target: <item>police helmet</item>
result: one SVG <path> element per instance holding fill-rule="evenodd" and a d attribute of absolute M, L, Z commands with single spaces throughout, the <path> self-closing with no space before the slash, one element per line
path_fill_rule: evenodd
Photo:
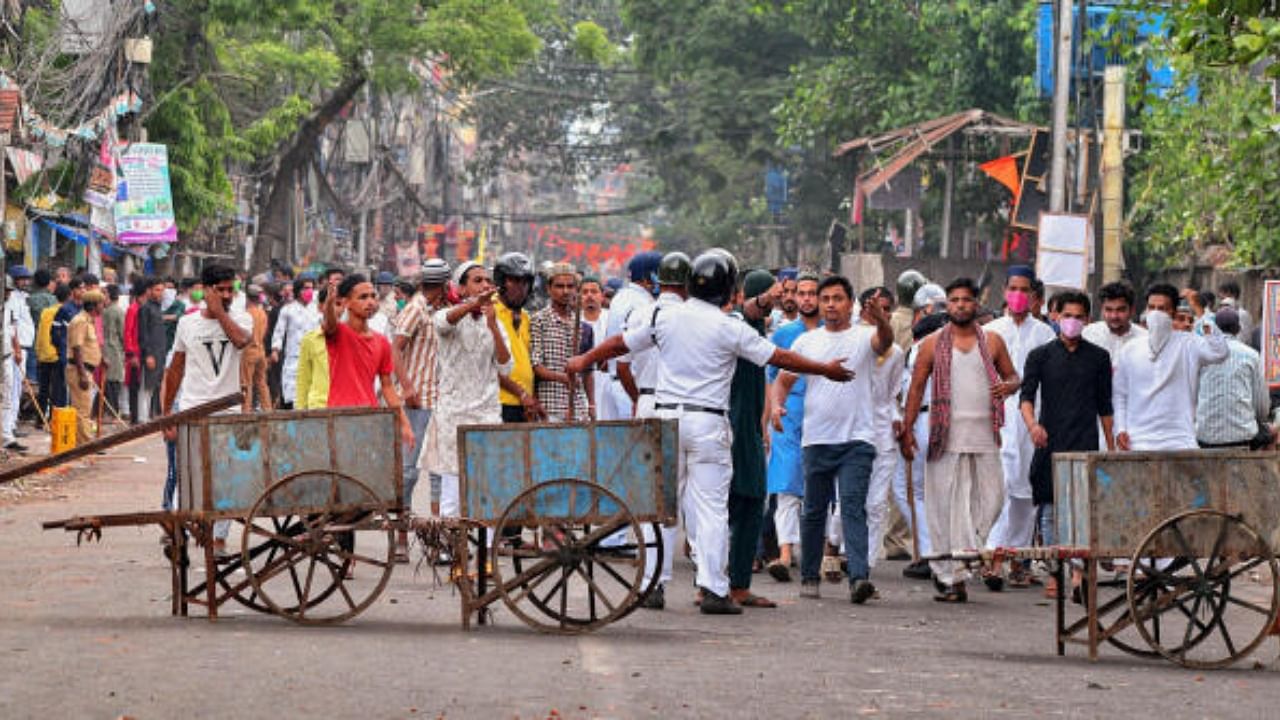
<path fill-rule="evenodd" d="M 532 281 L 535 275 L 533 263 L 525 254 L 518 252 L 509 252 L 499 257 L 493 268 L 493 277 L 495 285 L 502 287 L 508 277 Z"/>
<path fill-rule="evenodd" d="M 898 303 L 904 306 L 908 306 L 912 304 L 917 292 L 920 288 L 928 283 L 928 280 L 919 272 L 915 270 L 908 270 L 901 273 L 896 280 Z"/>
<path fill-rule="evenodd" d="M 736 287 L 737 277 L 737 264 L 733 256 L 722 250 L 714 249 L 703 253 L 693 261 L 688 283 L 688 291 L 691 296 L 717 306 L 722 306 L 730 299 Z"/>
<path fill-rule="evenodd" d="M 678 285 L 683 286 L 687 285 L 691 272 L 692 264 L 690 259 L 685 253 L 676 251 L 666 254 L 662 259 L 658 269 L 658 284 L 663 285 Z"/>

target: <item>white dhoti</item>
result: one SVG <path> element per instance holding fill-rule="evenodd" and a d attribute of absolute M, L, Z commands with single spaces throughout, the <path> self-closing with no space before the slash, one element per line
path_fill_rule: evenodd
<path fill-rule="evenodd" d="M 1004 492 L 997 454 L 993 452 L 969 453 L 945 452 L 939 459 L 926 463 L 925 477 L 927 521 L 933 553 L 941 554 L 984 547 L 989 531 L 1002 510 Z M 964 581 L 969 573 L 960 562 L 948 561 L 931 561 L 930 566 L 938 581 L 948 585 Z"/>

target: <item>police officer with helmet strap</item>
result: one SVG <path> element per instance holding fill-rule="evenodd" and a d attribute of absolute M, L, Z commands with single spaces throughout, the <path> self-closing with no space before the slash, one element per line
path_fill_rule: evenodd
<path fill-rule="evenodd" d="M 607 359 L 656 347 L 661 358 L 655 391 L 655 407 L 659 417 L 679 419 L 679 482 L 682 489 L 681 503 L 697 558 L 697 584 L 703 592 L 701 607 L 703 614 L 739 614 L 743 610 L 729 598 L 728 559 L 728 501 L 732 472 L 730 429 L 727 413 L 731 380 L 738 357 L 761 366 L 772 364 L 797 373 L 820 375 L 842 383 L 854 377 L 839 358 L 822 364 L 773 345 L 747 325 L 729 316 L 723 311 L 737 285 L 737 264 L 731 255 L 723 251 L 707 251 L 693 261 L 688 284 L 688 301 L 652 312 L 649 324 L 609 338 L 589 352 L 570 359 L 565 371 L 578 374 Z"/>

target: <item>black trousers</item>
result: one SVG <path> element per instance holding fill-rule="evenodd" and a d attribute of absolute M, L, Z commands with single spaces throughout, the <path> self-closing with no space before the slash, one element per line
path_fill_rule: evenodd
<path fill-rule="evenodd" d="M 731 590 L 749 589 L 751 585 L 753 564 L 756 558 L 764 517 L 765 497 L 750 497 L 730 491 L 728 505 L 728 520 L 730 536 L 728 570 Z"/>

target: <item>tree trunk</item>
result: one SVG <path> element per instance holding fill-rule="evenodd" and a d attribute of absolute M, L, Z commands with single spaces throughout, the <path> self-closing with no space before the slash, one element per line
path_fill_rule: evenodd
<path fill-rule="evenodd" d="M 287 256 L 291 204 L 295 179 L 307 169 L 321 135 L 327 126 L 355 96 L 367 80 L 363 72 L 356 71 L 346 77 L 342 82 L 309 118 L 305 120 L 280 155 L 276 171 L 270 182 L 256 200 L 259 204 L 259 223 L 258 234 L 254 241 L 251 271 L 257 273 L 267 270 L 273 257 L 287 262 L 293 260 Z"/>

